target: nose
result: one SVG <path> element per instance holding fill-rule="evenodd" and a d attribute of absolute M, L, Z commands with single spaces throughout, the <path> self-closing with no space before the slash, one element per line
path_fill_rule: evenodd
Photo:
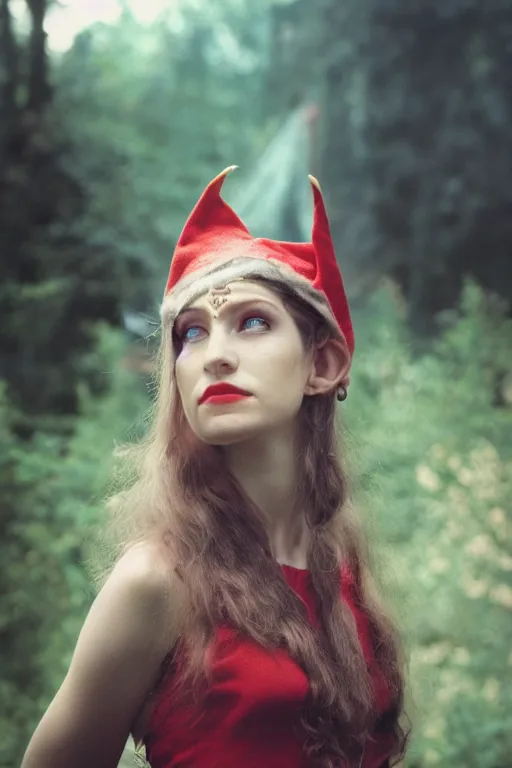
<path fill-rule="evenodd" d="M 210 330 L 204 365 L 204 370 L 213 376 L 217 377 L 232 373 L 238 368 L 239 360 L 233 342 L 230 338 L 229 334 L 221 327 L 214 325 Z"/>

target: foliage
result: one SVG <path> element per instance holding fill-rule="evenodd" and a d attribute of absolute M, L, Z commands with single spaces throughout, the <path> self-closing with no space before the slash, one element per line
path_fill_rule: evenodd
<path fill-rule="evenodd" d="M 91 202 L 83 223 L 88 238 L 108 253 L 115 253 L 128 268 L 126 302 L 133 308 L 153 315 L 164 285 L 171 253 L 186 218 L 197 197 L 197 192 L 226 165 L 249 164 L 258 133 L 256 128 L 262 87 L 260 53 L 263 28 L 260 12 L 242 4 L 242 10 L 230 14 L 230 4 L 218 7 L 209 21 L 201 11 L 185 7 L 179 27 L 164 17 L 148 27 L 140 27 L 126 11 L 117 26 L 98 25 L 83 32 L 55 69 L 58 110 L 75 145 L 73 170 L 80 184 L 89 189 Z"/>
<path fill-rule="evenodd" d="M 44 28 L 45 0 L 32 0 L 29 5 L 32 22 L 30 37 L 16 39 L 7 1 L 3 2 L 0 15 L 0 104 L 2 115 L 0 130 L 0 376 L 7 382 L 9 399 L 16 408 L 18 417 L 17 430 L 29 436 L 39 419 L 50 413 L 72 415 L 77 408 L 77 385 L 86 378 L 90 387 L 100 387 L 94 371 L 85 369 L 82 363 L 93 342 L 92 328 L 97 320 L 120 323 L 121 265 L 114 255 L 110 259 L 83 235 L 79 223 L 88 203 L 88 192 L 74 177 L 69 167 L 69 142 L 52 104 L 47 62 L 44 52 Z"/>
<path fill-rule="evenodd" d="M 361 481 L 372 501 L 374 524 L 389 548 L 390 580 L 394 587 L 398 612 L 407 630 L 414 700 L 411 713 L 416 726 L 413 749 L 405 765 L 476 768 L 492 768 L 508 765 L 512 747 L 511 648 L 512 574 L 512 444 L 512 399 L 510 389 L 512 373 L 512 324 L 498 301 L 487 296 L 473 284 L 465 285 L 460 312 L 447 318 L 444 332 L 429 354 L 413 356 L 399 308 L 388 291 L 375 294 L 362 317 L 348 415 L 353 445 L 359 457 Z"/>
<path fill-rule="evenodd" d="M 172 247 L 199 188 L 224 166 L 249 156 L 256 132 L 252 128 L 258 107 L 262 13 L 228 1 L 209 13 L 209 20 L 195 10 L 184 11 L 180 31 L 163 18 L 148 29 L 140 28 L 126 10 L 118 26 L 99 25 L 81 35 L 69 53 L 50 62 L 44 51 L 46 0 L 30 2 L 31 35 L 15 34 L 8 0 L 3 0 L 0 9 L 0 156 L 3 160 L 0 172 L 0 380 L 5 381 L 0 418 L 3 556 L 0 568 L 0 635 L 9 671 L 0 685 L 1 766 L 18 764 L 32 728 L 61 681 L 91 594 L 83 567 L 83 546 L 89 525 L 96 522 L 114 436 L 123 438 L 132 419 L 143 410 L 145 401 L 134 378 L 116 371 L 123 355 L 131 366 L 147 366 L 138 346 L 125 356 L 120 339 L 103 328 L 98 339 L 98 319 L 117 326 L 127 308 L 155 315 Z"/>
<path fill-rule="evenodd" d="M 274 61 L 278 79 L 275 88 L 288 94 L 312 92 L 320 108 L 316 165 L 331 204 L 333 232 L 352 292 L 362 296 L 385 274 L 400 283 L 408 302 L 408 319 L 415 332 L 425 336 L 435 331 L 435 314 L 457 303 L 464 275 L 470 275 L 485 287 L 509 299 L 512 294 L 512 270 L 509 256 L 512 242 L 512 195 L 509 179 L 512 156 L 512 53 L 511 0 L 431 0 L 422 3 L 403 0 L 319 0 L 315 3 L 300 0 L 279 7 L 276 17 Z"/>
<path fill-rule="evenodd" d="M 0 561 L 0 634 L 3 658 L 7 661 L 0 686 L 0 767 L 18 765 L 32 731 L 65 674 L 81 624 L 91 601 L 92 589 L 83 566 L 90 529 L 96 525 L 103 513 L 102 499 L 112 466 L 111 457 L 115 438 L 128 439 L 136 433 L 147 402 L 142 384 L 126 366 L 130 360 L 124 340 L 120 335 L 103 327 L 96 331 L 95 367 L 105 370 L 110 392 L 98 400 L 84 386 L 80 394 L 81 407 L 72 438 L 66 438 L 53 431 L 37 431 L 29 442 L 16 438 L 10 427 L 13 414 L 4 395 L 0 412 L 0 482 L 2 489 L 2 557 Z"/>
<path fill-rule="evenodd" d="M 103 514 L 101 499 L 110 469 L 113 438 L 139 431 L 147 399 L 138 373 L 147 373 L 143 344 L 128 347 L 124 336 L 103 324 L 118 325 L 127 308 L 155 316 L 173 245 L 199 188 L 226 164 L 251 165 L 280 121 L 312 94 L 321 107 L 313 161 L 325 187 L 347 284 L 358 297 L 366 296 L 382 273 L 396 277 L 407 300 L 381 289 L 356 311 L 358 346 L 347 413 L 350 429 L 346 447 L 374 514 L 376 528 L 392 556 L 390 582 L 409 640 L 416 721 L 414 747 L 406 763 L 412 768 L 506 768 L 512 754 L 510 624 L 512 601 L 511 509 L 512 329 L 504 308 L 472 284 L 466 285 L 460 310 L 444 313 L 438 340 L 420 356 L 413 354 L 411 330 L 431 330 L 436 312 L 454 306 L 465 273 L 473 273 L 486 286 L 511 296 L 510 247 L 511 53 L 510 0 L 437 0 L 426 5 L 395 0 L 253 3 L 229 0 L 200 7 L 187 4 L 143 29 L 126 9 L 118 25 L 97 25 L 79 35 L 71 51 L 51 61 L 44 54 L 44 0 L 29 2 L 33 30 L 28 38 L 14 36 L 7 0 L 0 0 L 0 484 L 2 495 L 0 579 L 0 641 L 7 671 L 0 682 L 0 768 L 16 765 L 36 722 L 61 682 L 92 594 L 83 565 L 89 532 Z M 253 195 L 262 198 L 268 189 L 267 173 Z"/>
<path fill-rule="evenodd" d="M 512 489 L 512 459 L 510 443 L 512 404 L 510 393 L 512 327 L 499 306 L 474 286 L 467 285 L 460 314 L 447 318 L 444 333 L 429 355 L 413 357 L 401 308 L 384 290 L 372 298 L 358 322 L 358 349 L 347 409 L 350 432 L 348 453 L 357 453 L 366 495 L 370 495 L 380 535 L 392 554 L 392 576 L 398 609 L 408 633 L 416 714 L 415 741 L 406 765 L 417 767 L 461 765 L 470 768 L 505 766 L 510 749 L 510 692 L 505 680 L 510 674 L 510 611 L 512 607 L 512 553 L 510 549 L 510 496 Z M 10 765 L 63 675 L 91 593 L 81 563 L 88 527 L 98 519 L 102 490 L 109 471 L 112 436 L 140 430 L 137 418 L 146 402 L 132 374 L 119 365 L 124 353 L 120 338 L 104 331 L 96 366 L 111 371 L 111 394 L 99 400 L 84 393 L 75 437 L 68 446 L 53 435 L 37 434 L 29 446 L 16 440 L 8 429 L 9 411 L 4 409 L 0 420 L 1 474 L 5 505 L 17 508 L 17 524 L 3 532 L 5 552 L 0 578 L 13 586 L 0 605 L 3 639 L 13 666 L 2 687 L 2 711 L 8 724 L 0 765 Z M 36 638 L 38 678 L 23 679 L 25 657 L 33 655 Z"/>

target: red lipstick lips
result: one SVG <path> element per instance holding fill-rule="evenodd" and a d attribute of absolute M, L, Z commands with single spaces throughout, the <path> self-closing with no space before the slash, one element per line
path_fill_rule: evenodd
<path fill-rule="evenodd" d="M 200 405 L 207 402 L 211 404 L 222 404 L 235 402 L 238 400 L 251 396 L 251 393 L 248 392 L 226 382 L 220 382 L 207 387 L 207 388 L 199 400 Z"/>

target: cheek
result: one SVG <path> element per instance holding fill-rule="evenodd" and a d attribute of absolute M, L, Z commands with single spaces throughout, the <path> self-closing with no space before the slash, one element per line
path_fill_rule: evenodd
<path fill-rule="evenodd" d="M 288 341 L 269 350 L 260 369 L 263 373 L 267 383 L 269 391 L 275 395 L 278 399 L 282 399 L 282 395 L 287 392 L 293 400 L 302 397 L 304 386 L 307 380 L 309 371 L 301 341 L 292 342 Z"/>
<path fill-rule="evenodd" d="M 175 365 L 175 377 L 177 389 L 181 399 L 183 409 L 188 418 L 192 401 L 194 388 L 193 373 L 189 364 L 180 357 Z"/>
<path fill-rule="evenodd" d="M 177 360 L 175 367 L 174 373 L 176 385 L 178 391 L 182 399 L 183 399 L 184 384 L 182 367 Z"/>

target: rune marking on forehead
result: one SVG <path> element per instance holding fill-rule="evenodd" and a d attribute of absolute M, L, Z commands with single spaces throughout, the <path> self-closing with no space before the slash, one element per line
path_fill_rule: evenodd
<path fill-rule="evenodd" d="M 228 299 L 228 295 L 232 292 L 228 285 L 220 287 L 215 287 L 210 290 L 207 295 L 207 300 L 211 305 L 214 311 L 214 317 L 218 317 L 218 311 L 221 306 L 226 303 Z"/>

